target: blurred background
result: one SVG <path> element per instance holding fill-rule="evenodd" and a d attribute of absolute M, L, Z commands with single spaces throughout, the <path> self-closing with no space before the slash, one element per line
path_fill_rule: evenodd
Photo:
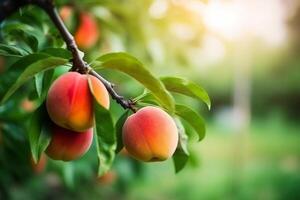
<path fill-rule="evenodd" d="M 97 39 L 92 46 L 82 48 L 88 62 L 107 52 L 125 51 L 139 58 L 156 76 L 174 75 L 187 78 L 196 82 L 206 89 L 212 101 L 212 107 L 210 111 L 202 104 L 188 98 L 176 96 L 178 101 L 190 105 L 206 119 L 207 130 L 205 139 L 197 144 L 196 137 L 190 141 L 192 154 L 187 168 L 175 175 L 171 159 L 162 163 L 142 163 L 134 161 L 124 152 L 117 156 L 113 169 L 102 178 L 96 178 L 96 169 L 95 146 L 81 159 L 70 164 L 48 160 L 45 169 L 35 169 L 30 162 L 30 158 L 24 130 L 13 123 L 3 123 L 12 115 L 20 114 L 11 118 L 19 120 L 34 109 L 34 103 L 27 99 L 18 98 L 12 108 L 18 107 L 18 111 L 10 112 L 0 107 L 1 144 L 0 157 L 0 198 L 7 196 L 12 199 L 147 199 L 151 200 L 180 199 L 300 199 L 300 54 L 300 4 L 299 0 L 209 0 L 205 1 L 195 0 L 94 0 L 70 1 L 56 0 L 60 13 L 69 28 L 74 34 L 80 25 L 80 13 L 89 12 L 97 24 Z M 128 97 L 134 97 L 143 92 L 142 86 L 123 74 L 109 71 L 101 71 L 103 75 L 117 85 L 118 92 Z M 45 14 L 33 7 L 28 7 L 10 18 L 17 19 L 37 16 L 50 28 L 44 33 L 56 37 L 56 45 L 60 46 L 58 34 Z M 0 66 L 1 80 L 5 75 L 14 58 L 8 57 L 0 57 Z M 1 26 L 1 42 L 12 43 L 17 39 L 5 35 L 5 27 Z M 113 103 L 112 111 L 116 120 L 123 110 L 119 106 Z M 7 87 L 3 83 L 0 87 L 1 96 Z M 26 25 L 31 26 L 33 22 L 29 20 Z"/>

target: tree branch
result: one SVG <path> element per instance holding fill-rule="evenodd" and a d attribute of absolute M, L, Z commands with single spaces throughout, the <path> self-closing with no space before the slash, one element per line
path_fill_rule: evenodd
<path fill-rule="evenodd" d="M 16 11 L 23 6 L 31 4 L 36 5 L 43 9 L 48 15 L 56 27 L 59 31 L 66 44 L 68 48 L 72 53 L 73 61 L 72 59 L 73 65 L 72 70 L 77 71 L 80 73 L 88 73 L 96 77 L 102 82 L 113 99 L 125 109 L 130 109 L 134 112 L 137 112 L 133 105 L 135 104 L 132 100 L 128 100 L 121 96 L 116 93 L 113 88 L 114 85 L 102 77 L 98 73 L 88 66 L 86 62 L 80 57 L 80 52 L 73 37 L 64 24 L 57 11 L 54 5 L 53 0 L 2 0 L 0 3 L 0 23 L 7 17 L 11 14 Z"/>

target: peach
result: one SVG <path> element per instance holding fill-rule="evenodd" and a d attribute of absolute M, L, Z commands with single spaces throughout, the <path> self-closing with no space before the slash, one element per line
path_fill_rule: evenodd
<path fill-rule="evenodd" d="M 79 48 L 87 49 L 92 47 L 96 42 L 97 41 L 99 36 L 99 32 L 97 24 L 95 20 L 90 14 L 86 13 L 81 13 L 80 16 L 78 29 L 77 30 L 74 37 L 77 44 Z"/>
<path fill-rule="evenodd" d="M 91 92 L 89 88 L 88 78 L 90 78 L 93 91 L 96 99 L 99 104 L 108 109 L 109 107 L 109 96 L 107 91 L 104 85 L 96 77 L 89 75 L 84 74 L 80 74 L 76 72 L 68 72 L 61 76 L 53 82 L 48 92 L 46 103 L 47 110 L 50 117 L 53 122 L 60 126 L 74 131 L 79 132 L 85 131 L 89 129 L 93 126 L 94 115 L 93 110 L 93 97 Z"/>
<path fill-rule="evenodd" d="M 127 118 L 122 129 L 123 139 L 124 146 L 130 155 L 135 158 L 142 161 L 162 161 L 167 159 L 173 155 L 177 146 L 178 140 L 178 131 L 175 123 L 171 116 L 170 116 L 164 111 L 162 109 L 150 106 L 148 106 L 139 110 L 134 114 Z"/>
<path fill-rule="evenodd" d="M 93 130 L 91 129 L 88 130 L 80 133 L 65 129 L 53 124 L 52 131 L 51 129 L 52 137 L 50 143 L 47 148 L 46 150 L 46 154 L 51 158 L 55 160 L 59 160 L 68 161 L 77 159 L 86 153 L 90 147 L 92 143 L 93 137 Z"/>

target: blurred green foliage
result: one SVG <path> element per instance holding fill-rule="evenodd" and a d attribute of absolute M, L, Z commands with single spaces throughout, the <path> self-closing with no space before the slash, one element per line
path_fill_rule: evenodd
<path fill-rule="evenodd" d="M 36 86 L 32 83 L 23 86 L 5 106 L 0 106 L 1 143 L 0 150 L 0 198 L 25 199 L 192 199 L 299 199 L 300 172 L 300 128 L 299 124 L 300 114 L 300 95 L 299 20 L 300 13 L 299 4 L 295 0 L 295 14 L 290 17 L 286 27 L 288 34 L 285 44 L 277 48 L 267 46 L 257 39 L 242 42 L 251 43 L 245 51 L 251 61 L 251 101 L 252 121 L 246 138 L 239 136 L 233 126 L 238 122 L 231 119 L 230 112 L 233 104 L 235 64 L 237 59 L 236 44 L 220 39 L 225 48 L 225 58 L 209 63 L 205 63 L 205 58 L 199 53 L 204 47 L 205 36 L 211 34 L 205 26 L 201 17 L 188 9 L 183 1 L 166 1 L 168 5 L 167 11 L 159 13 L 158 1 L 148 0 L 143 1 L 125 0 L 101 0 L 70 1 L 56 0 L 60 8 L 67 4 L 74 6 L 75 12 L 69 27 L 74 34 L 77 23 L 78 11 L 82 10 L 92 13 L 97 19 L 101 34 L 98 43 L 84 54 L 89 62 L 101 54 L 116 51 L 126 51 L 136 56 L 154 71 L 155 75 L 164 76 L 174 74 L 190 78 L 205 87 L 212 98 L 212 112 L 208 114 L 205 105 L 179 95 L 175 97 L 182 103 L 192 106 L 195 110 L 204 112 L 209 118 L 206 138 L 200 146 L 192 144 L 192 153 L 188 169 L 176 175 L 169 169 L 172 165 L 171 160 L 162 165 L 152 164 L 140 164 L 124 155 L 118 155 L 112 171 L 116 173 L 116 179 L 107 185 L 96 179 L 96 172 L 97 161 L 94 155 L 96 151 L 95 143 L 89 153 L 70 166 L 57 162 L 49 161 L 45 172 L 37 175 L 33 173 L 29 162 L 30 152 L 25 135 L 24 127 L 28 120 L 28 112 L 21 106 L 25 95 Z M 1 23 L 1 42 L 20 45 L 25 50 L 17 54 L 26 54 L 39 51 L 43 47 L 65 47 L 56 30 L 51 26 L 51 22 L 43 12 L 36 8 L 30 6 L 11 16 L 10 21 L 17 19 L 24 23 Z M 102 74 L 117 85 L 116 89 L 127 97 L 137 96 L 143 92 L 143 88 L 127 76 L 120 73 L 113 73 L 103 70 Z M 22 70 L 22 63 L 12 72 L 8 71 L 16 56 L 9 56 L 4 59 L 0 56 L 0 97 L 4 95 L 8 86 L 14 82 Z M 123 112 L 116 103 L 112 103 L 112 111 L 115 122 Z M 195 132 L 191 128 L 186 131 L 192 138 L 197 139 Z M 187 27 L 192 36 L 185 32 L 183 35 L 179 32 Z M 32 35 L 43 35 L 40 41 L 36 41 Z M 4 127 L 1 123 L 4 119 L 7 123 Z M 242 59 L 242 64 L 249 61 Z M 26 31 L 15 31 L 19 28 Z"/>

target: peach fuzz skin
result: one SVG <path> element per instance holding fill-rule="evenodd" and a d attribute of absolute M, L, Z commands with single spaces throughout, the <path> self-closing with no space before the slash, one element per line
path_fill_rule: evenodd
<path fill-rule="evenodd" d="M 178 131 L 175 123 L 173 119 L 164 111 L 158 108 L 150 106 L 148 106 L 141 109 L 137 112 L 129 117 L 127 119 L 124 124 L 122 132 L 123 134 L 123 140 L 124 146 L 131 156 L 139 160 L 148 162 L 151 161 L 162 161 L 167 159 L 171 157 L 175 151 L 178 143 Z"/>
<path fill-rule="evenodd" d="M 108 109 L 109 107 L 109 95 L 104 85 L 95 77 L 90 75 L 80 74 L 76 72 L 68 72 L 54 81 L 49 90 L 47 98 L 46 103 L 47 110 L 50 117 L 53 122 L 62 127 L 68 129 L 78 132 L 86 131 L 93 126 L 93 97 L 90 91 L 88 81 L 88 77 L 90 78 L 93 91 L 96 99 L 99 104 Z"/>
<path fill-rule="evenodd" d="M 92 16 L 87 13 L 81 13 L 80 16 L 78 29 L 77 30 L 74 37 L 77 44 L 79 48 L 87 49 L 92 47 L 97 41 L 99 36 L 99 33 L 97 24 L 95 20 Z"/>
<path fill-rule="evenodd" d="M 84 132 L 79 133 L 66 129 L 60 127 L 56 125 L 53 125 L 52 130 L 52 138 L 49 145 L 46 150 L 46 154 L 51 158 L 55 160 L 59 160 L 68 161 L 77 159 L 87 152 L 90 147 L 92 143 L 93 137 L 93 133 L 92 128 Z"/>

